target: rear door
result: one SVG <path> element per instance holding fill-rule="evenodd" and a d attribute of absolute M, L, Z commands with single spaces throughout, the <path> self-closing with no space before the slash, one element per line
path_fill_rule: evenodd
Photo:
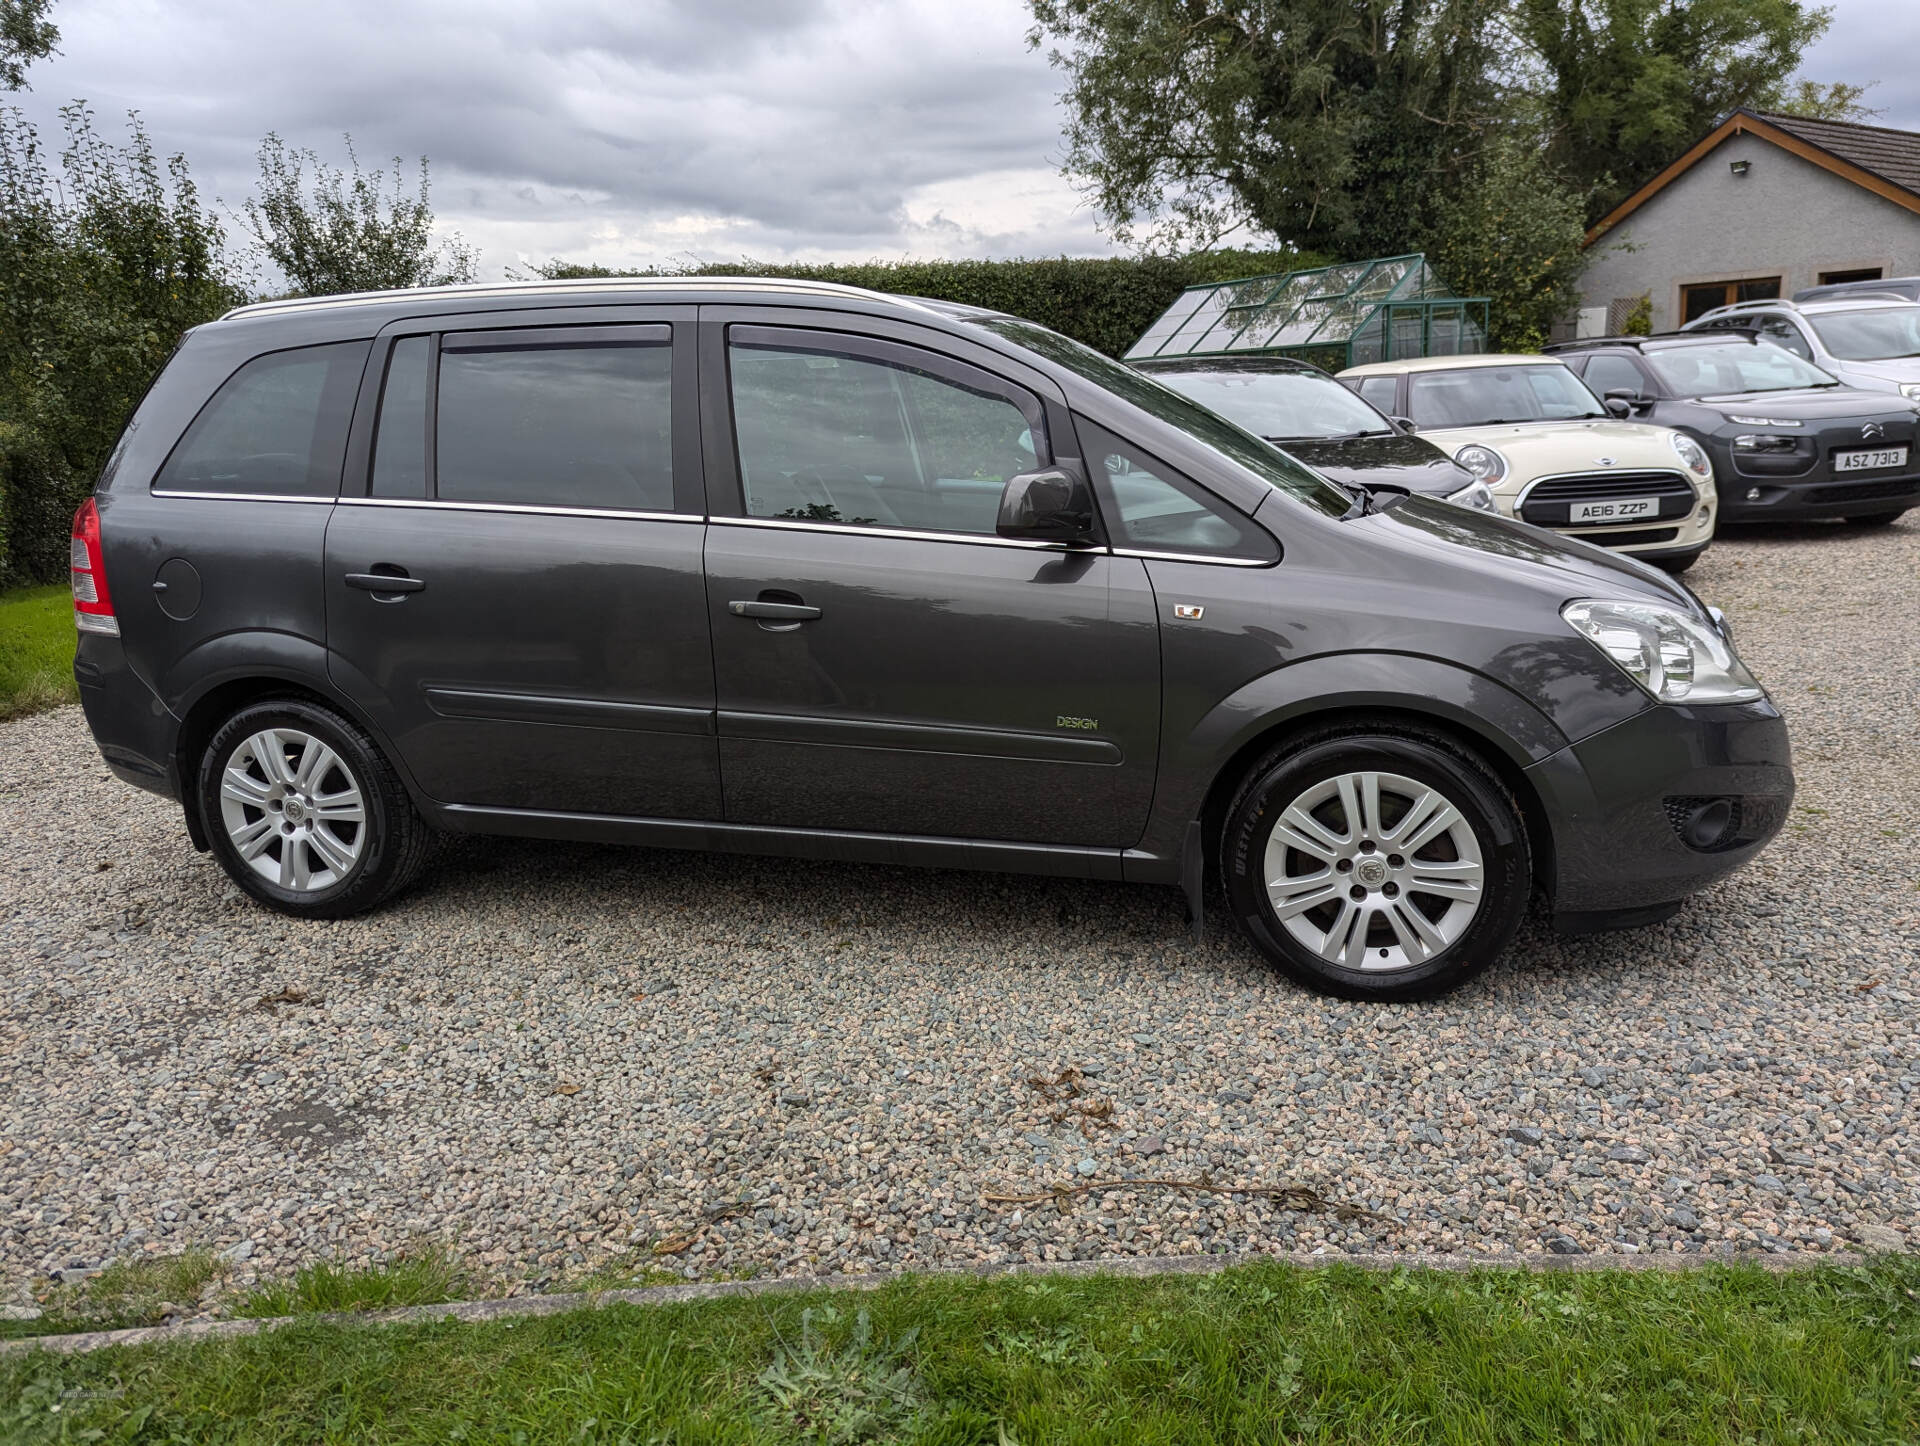
<path fill-rule="evenodd" d="M 1152 795 L 1158 734 L 1159 652 L 1152 594 L 1140 560 L 998 538 L 993 527 L 1006 479 L 1077 451 L 1062 400 L 1045 379 L 933 332 L 920 341 L 855 332 L 867 319 L 823 314 L 809 325 L 790 312 L 707 307 L 702 309 L 702 359 L 710 508 L 707 573 L 727 820 L 739 823 L 1064 845 L 1126 847 L 1141 836 Z"/>
<path fill-rule="evenodd" d="M 327 532 L 325 579 L 331 675 L 385 730 L 423 791 L 444 804 L 608 815 L 719 818 L 712 665 L 701 576 L 702 510 L 692 308 L 621 308 L 452 318 L 391 327 L 377 340 L 342 498 Z"/>

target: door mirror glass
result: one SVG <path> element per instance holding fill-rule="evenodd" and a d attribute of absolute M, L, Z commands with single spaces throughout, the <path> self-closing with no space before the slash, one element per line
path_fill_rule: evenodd
<path fill-rule="evenodd" d="M 1081 546 L 1098 544 L 1099 539 L 1095 525 L 1092 490 L 1084 479 L 1063 468 L 1019 474 L 1008 480 L 1000 500 L 996 528 L 998 536 L 1015 539 L 1059 543 Z"/>
<path fill-rule="evenodd" d="M 1636 396 L 1633 392 L 1623 389 L 1608 389 L 1603 398 L 1607 412 L 1616 419 L 1625 419 L 1633 413 Z"/>

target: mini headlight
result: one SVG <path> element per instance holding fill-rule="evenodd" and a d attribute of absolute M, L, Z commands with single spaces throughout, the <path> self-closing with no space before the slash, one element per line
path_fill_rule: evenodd
<path fill-rule="evenodd" d="M 1498 513 L 1498 506 L 1490 489 L 1484 482 L 1477 480 L 1447 496 L 1445 500 L 1464 507 L 1494 513 Z"/>
<path fill-rule="evenodd" d="M 1673 432 L 1669 434 L 1670 444 L 1686 468 L 1697 477 L 1703 479 L 1712 478 L 1713 472 L 1711 460 L 1703 448 L 1691 437 L 1679 432 Z"/>
<path fill-rule="evenodd" d="M 1499 483 L 1508 472 L 1508 464 L 1504 456 L 1492 448 L 1478 444 L 1470 444 L 1461 448 L 1455 455 L 1455 461 L 1474 475 L 1476 479 L 1490 487 Z"/>
<path fill-rule="evenodd" d="M 1680 610 L 1656 604 L 1624 601 L 1575 601 L 1562 608 L 1562 617 L 1659 702 L 1722 703 L 1750 701 L 1763 697 L 1763 690 L 1718 630 Z"/>

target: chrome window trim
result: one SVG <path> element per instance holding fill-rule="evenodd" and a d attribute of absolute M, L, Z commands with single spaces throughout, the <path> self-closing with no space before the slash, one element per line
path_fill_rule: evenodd
<path fill-rule="evenodd" d="M 636 510 L 575 508 L 555 506 L 547 507 L 524 504 L 502 504 L 419 498 L 342 497 L 336 500 L 341 505 L 528 515 L 681 522 L 702 522 L 707 520 L 702 514 Z"/>
<path fill-rule="evenodd" d="M 1268 560 L 1230 557 L 1214 554 L 1186 554 L 1135 549 L 1118 549 L 1113 549 L 1113 556 L 1153 560 L 1161 560 L 1243 568 L 1263 568 L 1279 566 L 1279 559 Z"/>
<path fill-rule="evenodd" d="M 192 490 L 149 489 L 149 495 L 156 498 L 194 500 L 240 501 L 334 505 L 339 499 L 333 495 L 316 496 Z"/>
<path fill-rule="evenodd" d="M 907 540 L 950 542 L 1018 549 L 1094 555 L 1111 555 L 1111 548 L 1071 547 L 1067 544 L 1005 538 L 976 533 L 923 531 L 900 528 L 872 527 L 791 519 L 713 516 L 707 519 L 713 525 L 762 528 L 778 530 L 892 538 Z"/>
<path fill-rule="evenodd" d="M 1589 478 L 1602 479 L 1620 474 L 1601 471 L 1571 471 L 1540 476 L 1529 481 L 1514 500 L 1513 507 L 1516 514 L 1526 503 L 1534 489 L 1545 482 Z M 1662 473 L 1677 478 L 1692 491 L 1696 508 L 1701 500 L 1701 492 L 1683 468 L 1650 467 L 1629 467 L 1621 469 L 1625 473 L 1641 472 Z"/>

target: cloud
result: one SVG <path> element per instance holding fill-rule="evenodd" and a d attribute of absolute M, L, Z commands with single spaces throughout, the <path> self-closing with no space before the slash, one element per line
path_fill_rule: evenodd
<path fill-rule="evenodd" d="M 481 246 L 486 270 L 553 255 L 632 266 L 683 256 L 790 258 L 1101 253 L 1111 249 L 1058 169 L 1059 79 L 1024 43 L 1025 7 L 1013 0 L 665 0 L 544 7 L 502 0 L 355 0 L 326 7 L 230 0 L 164 7 L 150 0 L 73 0 L 60 11 L 63 56 L 35 69 L 29 108 L 44 121 L 63 98 L 86 95 L 107 125 L 122 108 L 139 108 L 161 149 L 185 151 L 204 189 L 236 204 L 252 189 L 256 143 L 267 130 L 337 160 L 349 130 L 363 163 L 430 156 L 439 219 Z"/>
<path fill-rule="evenodd" d="M 1811 80 L 1871 86 L 1863 103 L 1881 112 L 1872 123 L 1894 128 L 1920 131 L 1920 70 L 1912 58 L 1920 54 L 1920 7 L 1911 0 L 1829 0 L 1834 21 L 1826 36 L 1805 54 L 1800 74 Z"/>

